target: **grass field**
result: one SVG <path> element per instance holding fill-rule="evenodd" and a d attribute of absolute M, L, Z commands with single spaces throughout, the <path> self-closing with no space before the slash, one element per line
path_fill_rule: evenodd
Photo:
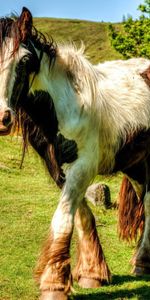
<path fill-rule="evenodd" d="M 33 300 L 38 299 L 38 290 L 33 279 L 33 273 L 36 262 L 42 243 L 48 232 L 49 224 L 58 201 L 60 192 L 47 174 L 39 158 L 30 148 L 25 158 L 23 169 L 20 170 L 21 150 L 21 138 L 13 137 L 0 137 L 0 151 L 1 155 L 0 170 L 0 193 L 1 197 L 0 206 L 1 215 L 0 222 L 0 229 L 1 233 L 0 244 L 0 262 L 1 266 L 0 279 L 0 300 Z M 111 285 L 94 290 L 84 290 L 80 288 L 75 284 L 75 295 L 70 299 L 105 300 L 111 297 L 111 299 L 148 299 L 150 291 L 150 282 L 148 277 L 140 278 L 135 278 L 131 273 L 131 266 L 129 261 L 134 251 L 134 245 L 128 245 L 118 239 L 117 230 L 117 209 L 106 210 L 103 206 L 95 207 L 91 203 L 90 205 L 96 217 L 97 226 L 107 260 L 113 275 L 113 280 Z M 96 181 L 100 180 L 110 186 L 112 200 L 116 202 L 121 179 L 121 175 L 110 178 L 101 178 L 97 177 Z M 77 238 L 75 232 L 71 249 L 72 257 L 72 267 L 75 263 L 75 252 L 77 245 Z"/>
<path fill-rule="evenodd" d="M 50 221 L 57 205 L 60 193 L 60 191 L 48 176 L 39 158 L 30 148 L 25 158 L 23 167 L 20 171 L 21 151 L 21 137 L 0 137 L 0 151 L 1 155 L 0 162 L 0 229 L 1 233 L 0 242 L 0 300 L 33 300 L 38 299 L 38 290 L 33 278 L 34 269 L 40 250 L 42 243 L 48 232 Z M 96 217 L 97 227 L 107 261 L 113 275 L 112 284 L 95 290 L 84 290 L 74 285 L 75 292 L 71 299 L 78 300 L 82 299 L 87 300 L 130 299 L 149 299 L 150 291 L 150 284 L 149 277 L 135 278 L 131 273 L 132 268 L 129 262 L 134 252 L 135 244 L 127 245 L 125 242 L 119 241 L 117 233 L 117 210 L 113 209 L 107 210 L 102 206 L 96 207 L 90 205 Z M 76 20 L 35 19 L 35 25 L 42 31 L 51 35 L 57 40 L 61 41 L 65 40 L 69 41 L 74 40 L 78 45 L 81 40 L 85 41 L 86 51 L 93 63 L 110 59 L 116 59 L 120 57 L 111 47 L 110 41 L 108 39 L 108 25 L 104 23 L 85 22 Z M 111 190 L 112 202 L 117 200 L 121 179 L 121 175 L 109 178 L 97 177 L 95 181 L 100 181 L 108 184 Z M 77 237 L 75 232 L 71 248 L 72 258 L 72 267 L 75 263 L 75 254 L 77 246 Z"/>

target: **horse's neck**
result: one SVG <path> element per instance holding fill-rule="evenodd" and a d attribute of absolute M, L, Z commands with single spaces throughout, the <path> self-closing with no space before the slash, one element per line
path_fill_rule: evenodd
<path fill-rule="evenodd" d="M 59 125 L 59 129 L 65 136 L 69 138 L 73 138 L 72 134 L 77 135 L 76 129 L 77 131 L 79 127 L 80 109 L 81 111 L 80 103 L 77 102 L 77 96 L 67 76 L 66 71 L 62 68 L 60 66 L 57 62 L 57 57 L 55 63 L 51 68 L 49 65 L 49 60 L 48 56 L 44 53 L 42 60 L 39 74 L 35 78 L 32 85 L 32 91 L 38 90 L 42 90 L 47 91 L 53 100 Z M 31 81 L 32 83 L 32 78 Z"/>

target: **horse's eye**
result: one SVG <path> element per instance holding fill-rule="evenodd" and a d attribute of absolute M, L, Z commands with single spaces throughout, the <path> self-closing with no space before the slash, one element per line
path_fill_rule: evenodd
<path fill-rule="evenodd" d="M 27 63 L 30 59 L 30 57 L 26 55 L 27 56 L 23 56 L 20 62 L 21 63 L 25 63 L 23 64 Z"/>
<path fill-rule="evenodd" d="M 28 73 L 30 73 L 30 69 L 32 68 L 32 55 L 25 55 L 27 56 L 23 56 L 20 61 L 18 65 L 19 72 L 24 72 L 24 71 Z"/>
<path fill-rule="evenodd" d="M 25 63 L 27 61 L 27 57 L 25 55 L 21 60 L 21 62 Z"/>

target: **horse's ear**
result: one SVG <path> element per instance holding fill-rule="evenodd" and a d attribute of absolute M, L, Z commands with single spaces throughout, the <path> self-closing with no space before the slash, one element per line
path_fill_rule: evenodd
<path fill-rule="evenodd" d="M 31 35 L 33 23 L 32 15 L 30 11 L 25 7 L 23 7 L 22 10 L 20 17 L 18 19 L 18 26 L 20 31 L 21 37 L 21 41 L 24 42 L 25 42 L 30 35 Z"/>

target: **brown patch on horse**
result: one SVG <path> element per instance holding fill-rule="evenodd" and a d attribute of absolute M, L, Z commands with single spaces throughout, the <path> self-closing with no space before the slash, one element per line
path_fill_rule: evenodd
<path fill-rule="evenodd" d="M 37 267 L 35 271 L 35 278 L 38 283 L 40 283 L 40 286 L 41 290 L 46 291 L 46 290 L 53 291 L 63 291 L 67 294 L 69 292 L 72 284 L 72 280 L 70 266 L 70 257 L 69 255 L 70 241 L 72 233 L 68 236 L 69 235 L 62 234 L 61 238 L 58 239 L 58 238 L 54 240 L 52 231 L 50 233 L 46 242 L 45 243 L 38 261 Z"/>
<path fill-rule="evenodd" d="M 146 130 L 142 129 L 138 131 L 140 132 L 134 132 L 126 137 L 126 141 L 122 143 L 121 147 L 116 155 L 116 161 L 114 169 L 114 172 L 121 171 L 125 173 L 126 173 L 126 169 L 127 170 L 140 162 L 146 159 L 150 154 L 150 129 Z"/>
<path fill-rule="evenodd" d="M 149 68 L 144 71 L 144 72 L 140 74 L 144 80 L 145 82 L 148 86 L 149 88 L 150 86 L 150 66 Z"/>
<path fill-rule="evenodd" d="M 119 220 L 118 224 L 119 234 L 120 238 L 127 241 L 136 240 L 139 234 L 141 235 L 144 229 L 144 207 L 142 199 L 137 196 L 135 191 L 131 183 L 128 178 L 124 175 L 122 182 L 119 195 Z"/>

